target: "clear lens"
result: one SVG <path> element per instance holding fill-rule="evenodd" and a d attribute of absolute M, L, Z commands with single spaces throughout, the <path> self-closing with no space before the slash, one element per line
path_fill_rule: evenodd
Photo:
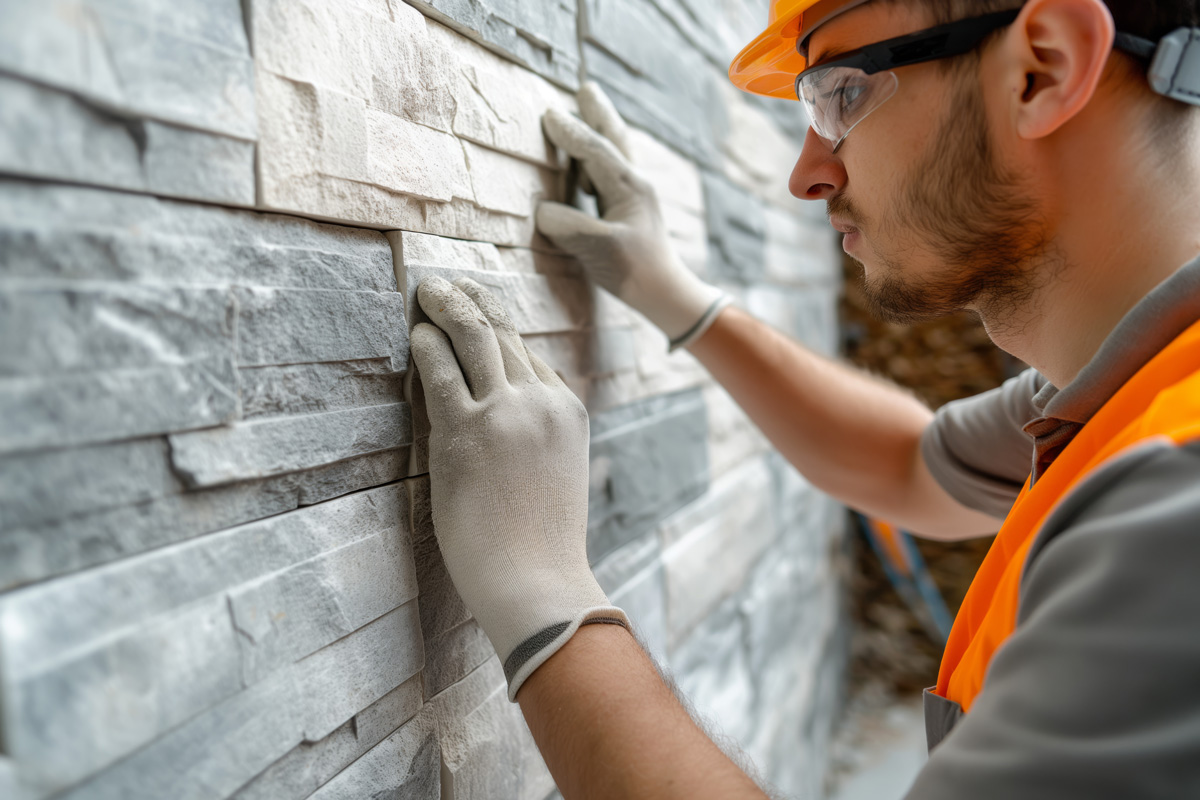
<path fill-rule="evenodd" d="M 868 74 L 854 67 L 830 67 L 800 74 L 796 82 L 796 94 L 807 112 L 812 128 L 817 134 L 838 146 L 848 133 L 867 116 L 894 95 L 898 87 L 898 77 L 891 71 Z"/>

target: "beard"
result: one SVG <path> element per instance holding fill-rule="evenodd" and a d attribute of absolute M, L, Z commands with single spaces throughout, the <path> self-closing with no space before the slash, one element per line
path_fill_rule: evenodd
<path fill-rule="evenodd" d="M 882 268 L 866 276 L 863 289 L 873 314 L 886 321 L 905 324 L 929 320 L 971 308 L 992 324 L 1010 320 L 1028 306 L 1041 282 L 1035 265 L 1049 261 L 1049 237 L 1032 200 L 1023 193 L 1019 178 L 999 164 L 991 146 L 987 119 L 978 85 L 958 74 L 948 114 L 935 133 L 925 154 L 914 164 L 904 181 L 905 189 L 894 213 L 880 226 L 886 240 L 911 245 L 893 248 L 898 252 L 928 252 L 940 266 L 931 274 L 919 275 L 900 256 L 877 253 Z M 828 202 L 829 211 L 857 223 L 863 219 L 847 196 L 839 194 Z"/>

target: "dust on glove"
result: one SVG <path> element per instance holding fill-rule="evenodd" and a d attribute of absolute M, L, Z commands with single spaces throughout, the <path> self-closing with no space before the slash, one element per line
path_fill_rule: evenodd
<path fill-rule="evenodd" d="M 577 95 L 582 120 L 553 109 L 543 117 L 544 130 L 552 142 L 581 164 L 583 176 L 596 195 L 600 218 L 560 203 L 544 202 L 539 205 L 536 218 L 538 230 L 553 243 L 580 261 L 590 279 L 643 314 L 667 335 L 672 349 L 689 344 L 701 335 L 731 299 L 724 292 L 708 284 L 691 272 L 671 248 L 654 188 L 635 170 L 630 160 L 627 128 L 611 102 L 595 83 L 587 82 Z"/>
<path fill-rule="evenodd" d="M 462 278 L 452 284 L 436 276 L 420 282 L 417 301 L 434 324 L 420 323 L 412 330 L 411 351 L 420 375 L 430 426 L 429 463 L 433 521 L 439 547 L 455 587 L 500 656 L 513 703 L 521 684 L 585 623 L 614 623 L 630 627 L 624 611 L 612 605 L 591 572 L 586 553 L 589 451 L 589 421 L 583 405 L 555 373 L 527 349 L 499 301 L 478 282 Z"/>

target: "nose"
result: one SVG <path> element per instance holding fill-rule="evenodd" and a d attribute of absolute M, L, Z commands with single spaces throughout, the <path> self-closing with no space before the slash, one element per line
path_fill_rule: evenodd
<path fill-rule="evenodd" d="M 817 135 L 810 126 L 807 133 L 801 154 L 791 174 L 789 181 L 789 190 L 795 197 L 805 200 L 827 200 L 842 191 L 847 181 L 847 175 L 840 159 L 834 155 L 832 145 Z"/>

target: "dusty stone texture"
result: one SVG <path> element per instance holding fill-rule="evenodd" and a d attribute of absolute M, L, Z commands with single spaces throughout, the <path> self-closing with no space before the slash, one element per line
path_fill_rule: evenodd
<path fill-rule="evenodd" d="M 39 447 L 84 445 L 114 439 L 217 424 L 235 417 L 238 410 L 234 364 L 233 298 L 227 290 L 128 285 L 99 289 L 61 289 L 30 286 L 26 288 L 0 287 L 0 452 L 27 450 Z"/>
<path fill-rule="evenodd" d="M 301 472 L 189 492 L 172 473 L 122 472 L 142 466 L 118 444 L 111 449 L 54 451 L 65 456 L 46 464 L 21 454 L 0 461 L 0 475 L 23 473 L 45 490 L 33 498 L 33 519 L 0 526 L 0 587 L 7 588 L 141 553 L 150 549 L 328 500 L 357 490 L 398 480 L 408 475 L 409 459 L 407 448 L 380 452 Z M 62 486 L 81 486 L 95 482 L 98 489 L 114 487 L 112 494 L 62 492 Z M 166 457 L 167 446 L 164 440 L 151 440 L 161 453 Z M 123 496 L 145 494 L 145 498 L 125 505 Z M 57 500 L 66 500 L 61 511 L 74 510 L 60 515 Z M 69 457 L 79 454 L 78 463 L 72 464 Z M 113 480 L 98 480 L 98 472 Z M 24 483 L 13 482 L 18 491 Z"/>
<path fill-rule="evenodd" d="M 87 572 L 71 580 L 46 583 L 0 596 L 0 657 L 4 658 L 0 691 L 6 710 L 4 729 L 6 748 L 22 762 L 22 771 L 38 784 L 66 786 L 163 734 L 177 724 L 237 693 L 244 686 L 244 643 L 239 640 L 226 593 L 272 572 L 303 564 L 350 545 L 394 534 L 406 502 L 403 492 L 394 486 L 354 495 Z M 309 648 L 295 643 L 321 641 L 308 626 L 329 629 L 327 619 L 298 620 L 281 632 L 293 641 L 276 646 L 295 653 Z M 307 586 L 326 593 L 326 606 L 354 608 L 355 602 L 371 616 L 358 591 L 344 583 L 342 595 L 327 578 L 325 585 Z M 411 553 L 396 551 L 395 561 L 402 574 L 412 575 Z M 328 713 L 314 708 L 305 710 L 320 728 Z M 331 724 L 317 738 L 338 727 L 349 715 Z M 368 691 L 362 687 L 347 687 L 346 692 Z"/>
<path fill-rule="evenodd" d="M 752 458 L 771 452 L 772 448 L 767 440 L 727 391 L 719 385 L 711 385 L 704 388 L 704 399 L 706 407 L 708 424 L 708 452 L 709 474 L 714 479 Z"/>
<path fill-rule="evenodd" d="M 598 0 L 585 0 L 587 19 L 585 57 L 588 71 L 609 93 L 618 109 L 628 121 L 646 129 L 704 165 L 716 166 L 720 159 L 719 142 L 728 123 L 718 90 L 718 82 L 722 80 L 721 70 L 689 46 L 686 39 L 665 15 L 649 3 L 611 3 Z"/>
<path fill-rule="evenodd" d="M 578 86 L 579 56 L 576 28 L 578 13 L 577 0 L 554 0 L 540 5 L 517 0 L 409 0 L 412 4 L 424 12 L 516 60 L 555 82 L 572 89 Z"/>
<path fill-rule="evenodd" d="M 533 741 L 518 705 L 509 702 L 502 669 L 497 658 L 493 658 L 429 701 L 437 720 L 442 756 L 443 793 L 458 800 L 471 800 L 500 797 L 516 800 L 541 800 L 554 789 L 553 780 Z"/>
<path fill-rule="evenodd" d="M 384 238 L 376 232 L 322 224 L 282 215 L 244 212 L 129 194 L 0 178 L 0 285 L 13 279 L 105 281 L 219 287 L 232 285 L 395 292 L 391 252 Z"/>
<path fill-rule="evenodd" d="M 402 374 L 396 371 L 390 357 L 357 359 L 325 363 L 309 363 L 240 368 L 239 373 L 243 419 L 336 411 L 365 406 L 385 405 L 403 401 Z"/>
<path fill-rule="evenodd" d="M 150 1 L 83 0 L 66 6 L 28 2 L 6 3 L 6 24 L 0 36 L 0 69 L 64 90 L 128 116 L 157 119 L 252 141 L 255 133 L 252 64 L 238 0 L 183 0 L 166 5 Z"/>
<path fill-rule="evenodd" d="M 766 278 L 776 284 L 803 286 L 819 286 L 836 287 L 840 285 L 840 268 L 841 254 L 839 237 L 829 225 L 823 214 L 817 219 L 786 212 L 775 206 L 769 205 L 764 208 L 766 223 L 766 242 L 764 256 Z M 808 207 L 819 207 L 817 203 Z"/>
<path fill-rule="evenodd" d="M 414 604 L 409 603 L 307 658 L 234 695 L 230 699 L 157 738 L 154 742 L 62 796 L 71 800 L 149 800 L 166 797 L 194 800 L 224 799 L 303 742 L 321 743 L 361 710 L 386 697 L 421 668 L 421 652 Z M 413 705 L 418 699 L 411 696 L 399 705 Z M 415 682 L 409 681 L 409 692 L 415 692 Z"/>
<path fill-rule="evenodd" d="M 410 410 L 406 402 L 386 405 L 238 423 L 225 427 L 169 436 L 173 467 L 190 489 L 298 471 L 366 454 L 398 448 L 413 441 Z"/>
<path fill-rule="evenodd" d="M 591 424 L 588 542 L 589 559 L 595 563 L 617 547 L 652 529 L 657 522 L 702 495 L 708 479 L 706 407 L 699 392 L 685 392 L 680 394 L 654 398 L 593 416 Z"/>
<path fill-rule="evenodd" d="M 327 736 L 315 742 L 302 742 L 232 795 L 231 800 L 303 800 L 416 715 L 422 706 L 421 679 L 417 674 L 357 714 Z"/>
<path fill-rule="evenodd" d="M 245 206 L 253 205 L 255 198 L 253 173 L 254 143 L 158 122 L 119 117 L 72 94 L 0 75 L 0 170 L 10 174 L 102 185 L 117 188 Z M 195 170 L 195 163 L 206 163 L 207 169 Z"/>
<path fill-rule="evenodd" d="M 703 178 L 710 250 L 710 267 L 719 280 L 743 284 L 755 284 L 763 279 L 765 268 L 764 244 L 766 237 L 766 221 L 762 201 L 715 173 L 705 172 Z"/>
<path fill-rule="evenodd" d="M 364 797 L 378 798 L 383 797 L 410 798 L 414 800 L 439 800 L 442 796 L 440 777 L 440 749 L 435 717 L 431 709 L 420 713 L 334 777 L 310 796 L 315 800 L 357 800 Z"/>
<path fill-rule="evenodd" d="M 528 245 L 536 241 L 531 217 L 539 199 L 560 196 L 558 165 L 540 129 L 540 115 L 547 106 L 570 108 L 573 102 L 568 94 L 403 4 L 378 4 L 366 9 L 317 0 L 301 3 L 254 0 L 251 16 L 257 48 L 261 42 L 257 79 L 261 136 L 258 167 L 263 206 L 385 228 L 399 228 L 506 244 Z"/>
<path fill-rule="evenodd" d="M 663 558 L 666 578 L 668 623 L 671 646 L 675 646 L 724 599 L 742 588 L 750 571 L 777 538 L 778 532 L 771 511 L 771 475 L 765 460 L 757 459 L 749 462 L 716 480 L 703 496 L 663 522 L 658 528 L 664 549 Z"/>

